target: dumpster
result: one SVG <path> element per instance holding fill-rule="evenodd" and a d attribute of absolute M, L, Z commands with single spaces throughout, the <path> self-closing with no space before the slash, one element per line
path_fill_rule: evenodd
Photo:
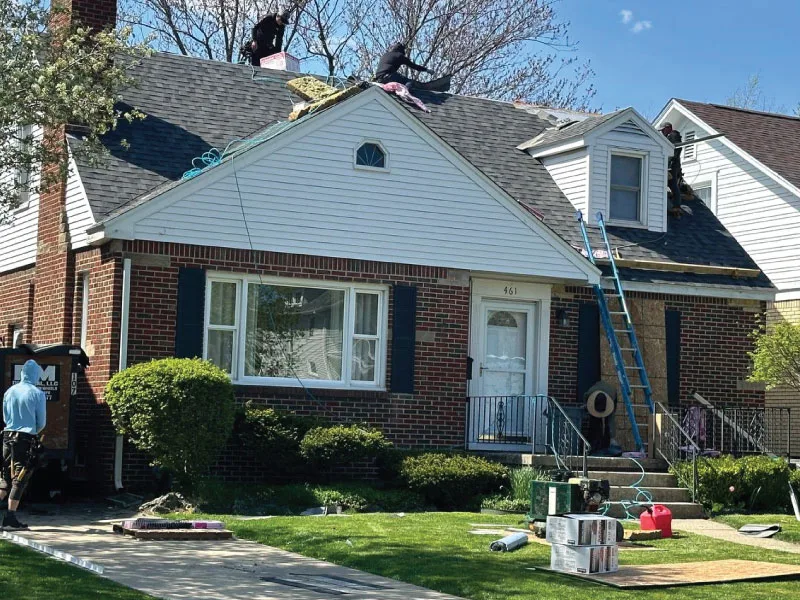
<path fill-rule="evenodd" d="M 35 359 L 43 371 L 42 379 L 38 387 L 45 393 L 47 401 L 47 424 L 42 433 L 47 458 L 52 459 L 71 460 L 74 456 L 75 449 L 74 420 L 75 401 L 78 388 L 78 376 L 89 364 L 89 358 L 79 346 L 64 344 L 40 345 L 24 344 L 14 348 L 0 348 L 0 395 L 4 394 L 9 387 L 19 382 L 23 364 L 30 359 Z"/>

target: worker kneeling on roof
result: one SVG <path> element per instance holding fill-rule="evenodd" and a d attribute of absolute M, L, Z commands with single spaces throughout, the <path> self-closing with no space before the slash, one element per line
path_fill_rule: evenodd
<path fill-rule="evenodd" d="M 250 55 L 252 65 L 259 66 L 262 58 L 281 52 L 283 43 L 283 38 L 286 24 L 288 24 L 291 15 L 289 10 L 285 10 L 280 13 L 275 13 L 269 14 L 263 18 L 253 27 L 252 34 L 252 40 L 250 43 Z"/>
<path fill-rule="evenodd" d="M 423 66 L 416 64 L 407 57 L 406 53 L 407 49 L 404 43 L 395 43 L 384 53 L 379 62 L 374 81 L 381 83 L 396 82 L 410 87 L 417 82 L 399 73 L 400 67 L 405 66 L 419 72 L 427 72 L 433 74 L 432 70 Z"/>
<path fill-rule="evenodd" d="M 3 511 L 2 528 L 9 529 L 27 529 L 27 525 L 20 522 L 15 515 L 22 495 L 34 469 L 40 447 L 38 435 L 44 428 L 46 423 L 46 396 L 37 386 L 41 379 L 42 369 L 34 360 L 28 360 L 23 366 L 20 382 L 10 387 L 3 396 L 3 418 L 6 425 L 2 435 L 2 474 L 0 478 L 0 502 L 8 501 L 7 511 Z"/>

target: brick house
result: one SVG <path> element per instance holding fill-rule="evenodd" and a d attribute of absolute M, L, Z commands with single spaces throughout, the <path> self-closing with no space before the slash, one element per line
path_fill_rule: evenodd
<path fill-rule="evenodd" d="M 665 173 L 670 144 L 631 108 L 600 116 L 573 115 L 565 123 L 557 111 L 448 94 L 422 94 L 430 114 L 407 105 L 372 86 L 330 108 L 286 124 L 292 106 L 285 85 L 291 74 L 159 53 L 135 67 L 136 85 L 123 100 L 148 115 L 144 121 L 121 125 L 106 141 L 111 156 L 103 167 L 72 163 L 66 182 L 26 201 L 0 230 L 0 330 L 8 343 L 79 343 L 93 361 L 80 383 L 73 476 L 97 486 L 137 487 L 149 478 L 145 459 L 114 435 L 102 390 L 113 373 L 133 363 L 169 356 L 202 356 L 230 372 L 240 400 L 380 426 L 397 445 L 493 450 L 501 447 L 486 432 L 501 410 L 522 411 L 518 449 L 531 448 L 525 398 L 545 393 L 568 405 L 581 405 L 586 390 L 598 380 L 615 381 L 591 286 L 604 275 L 583 256 L 575 211 L 608 214 L 610 242 L 618 258 L 655 396 L 665 405 L 678 406 L 696 389 L 713 401 L 763 406 L 764 392 L 747 383 L 749 335 L 775 289 L 702 201 L 690 200 L 680 216 L 668 216 Z M 242 138 L 249 139 L 211 167 L 188 173 L 208 150 Z M 95 26 L 108 22 L 115 2 L 73 2 L 97 11 L 78 13 Z M 237 456 L 226 456 L 219 468 L 234 477 L 257 477 Z M 618 407 L 618 438 L 627 443 L 624 412 Z M 64 129 L 70 147 L 81 143 L 79 130 Z M 593 216 L 589 232 L 596 247 L 600 238 Z M 499 409 L 495 398 L 513 399 Z"/>

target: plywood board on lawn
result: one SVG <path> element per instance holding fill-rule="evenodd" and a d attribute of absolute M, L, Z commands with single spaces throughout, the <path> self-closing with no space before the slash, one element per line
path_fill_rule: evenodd
<path fill-rule="evenodd" d="M 738 581 L 761 580 L 784 578 L 800 578 L 800 566 L 756 561 L 738 560 L 727 560 L 651 565 L 621 565 L 618 571 L 613 573 L 588 575 L 571 573 L 565 575 L 584 579 L 625 589 L 663 587 L 717 583 L 728 583 Z"/>

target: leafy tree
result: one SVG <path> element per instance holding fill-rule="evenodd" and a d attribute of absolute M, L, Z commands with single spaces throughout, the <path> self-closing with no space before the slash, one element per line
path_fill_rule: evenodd
<path fill-rule="evenodd" d="M 146 52 L 145 46 L 131 45 L 131 29 L 94 31 L 84 27 L 68 26 L 69 19 L 58 3 L 44 0 L 0 0 L 0 139 L 0 175 L 0 210 L 0 223 L 9 220 L 25 194 L 35 193 L 64 177 L 69 160 L 62 129 L 65 124 L 78 127 L 84 142 L 74 149 L 75 156 L 90 162 L 100 161 L 105 152 L 100 142 L 101 136 L 115 128 L 119 118 L 131 120 L 142 116 L 134 110 L 121 110 L 117 105 L 121 90 L 132 83 L 128 70 L 134 60 Z"/>
<path fill-rule="evenodd" d="M 754 364 L 750 378 L 751 381 L 765 382 L 768 390 L 780 386 L 788 386 L 800 392 L 800 324 L 793 324 L 784 322 L 776 325 L 768 332 L 760 332 L 756 334 L 755 351 L 749 354 Z"/>

